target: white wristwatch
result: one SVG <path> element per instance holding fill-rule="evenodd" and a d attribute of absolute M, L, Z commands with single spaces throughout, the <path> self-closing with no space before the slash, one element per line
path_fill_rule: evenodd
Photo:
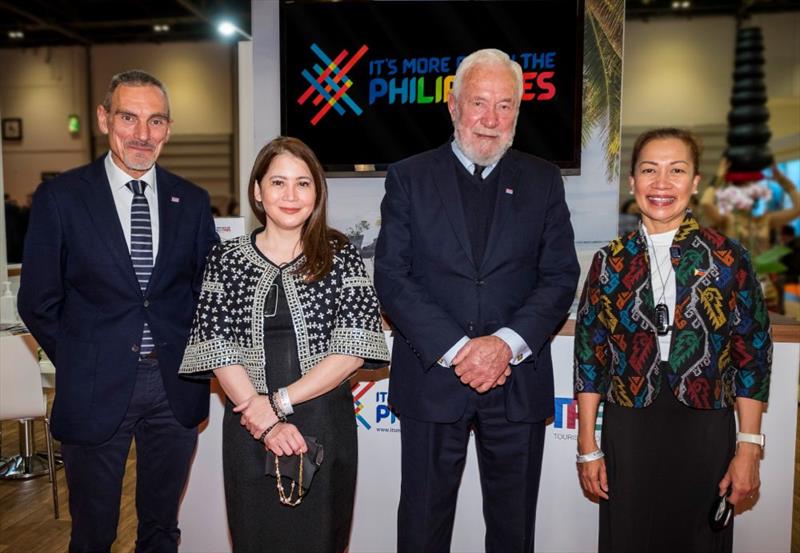
<path fill-rule="evenodd" d="M 759 445 L 763 450 L 765 446 L 765 436 L 763 433 L 759 434 L 746 433 L 742 432 L 737 432 L 736 437 L 736 443 L 742 442 L 751 443 Z"/>

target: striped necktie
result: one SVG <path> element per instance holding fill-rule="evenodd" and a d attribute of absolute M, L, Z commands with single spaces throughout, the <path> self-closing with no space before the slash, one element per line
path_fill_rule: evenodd
<path fill-rule="evenodd" d="M 147 183 L 142 181 L 133 180 L 125 184 L 134 194 L 131 210 L 131 242 L 130 253 L 133 267 L 142 292 L 146 293 L 153 266 L 153 250 L 151 225 L 149 205 L 144 193 Z M 150 354 L 155 347 L 149 326 L 145 321 L 140 348 L 140 357 L 144 357 Z"/>

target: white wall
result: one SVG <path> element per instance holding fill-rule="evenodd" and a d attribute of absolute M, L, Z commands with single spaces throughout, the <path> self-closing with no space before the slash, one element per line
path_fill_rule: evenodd
<path fill-rule="evenodd" d="M 733 17 L 704 17 L 692 19 L 660 19 L 626 22 L 625 30 L 622 117 L 622 127 L 646 127 L 667 125 L 686 126 L 721 125 L 726 123 L 732 84 L 736 23 Z M 800 12 L 754 16 L 749 24 L 760 26 L 764 35 L 766 83 L 771 114 L 770 124 L 774 139 L 800 134 Z"/>
<path fill-rule="evenodd" d="M 4 117 L 21 118 L 23 123 L 23 141 L 3 141 L 3 166 L 5 181 L 5 192 L 22 204 L 40 181 L 41 171 L 60 171 L 88 162 L 88 130 L 86 107 L 86 78 L 84 50 L 79 47 L 20 49 L 0 49 L 0 111 Z M 75 138 L 68 133 L 67 116 L 73 113 L 79 115 L 82 123 L 81 133 Z"/>
<path fill-rule="evenodd" d="M 231 67 L 234 46 L 216 42 L 193 42 L 187 43 L 100 45 L 91 48 L 92 80 L 91 91 L 87 91 L 85 50 L 81 47 L 68 47 L 25 49 L 0 49 L 0 110 L 4 117 L 20 117 L 23 121 L 23 138 L 21 142 L 4 141 L 2 145 L 6 192 L 21 205 L 40 182 L 41 171 L 62 171 L 90 162 L 89 141 L 92 133 L 98 134 L 95 118 L 95 106 L 101 102 L 112 75 L 127 69 L 138 68 L 152 73 L 164 82 L 169 92 L 174 123 L 172 135 L 221 135 L 234 133 Z M 82 126 L 81 133 L 76 137 L 70 136 L 67 129 L 67 116 L 72 113 L 79 114 Z M 88 107 L 87 96 L 90 92 L 92 108 Z"/>
<path fill-rule="evenodd" d="M 92 101 L 93 105 L 101 103 L 112 75 L 127 69 L 141 69 L 151 73 L 163 81 L 168 91 L 174 123 L 172 130 L 173 134 L 228 134 L 233 132 L 232 107 L 232 92 L 233 82 L 231 77 L 232 45 L 216 42 L 183 42 L 177 43 L 122 45 L 99 45 L 92 48 L 92 64 L 93 72 Z"/>

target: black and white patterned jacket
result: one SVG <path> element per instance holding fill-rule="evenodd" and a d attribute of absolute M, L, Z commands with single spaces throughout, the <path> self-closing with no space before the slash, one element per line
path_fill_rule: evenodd
<path fill-rule="evenodd" d="M 277 277 L 281 277 L 295 330 L 301 373 L 305 373 L 331 353 L 362 357 L 367 365 L 388 361 L 389 355 L 381 325 L 378 300 L 357 249 L 349 243 L 335 254 L 332 271 L 317 282 L 306 282 L 291 269 L 302 264 L 303 255 L 280 269 L 261 255 L 253 242 L 256 233 L 239 237 L 214 247 L 208 257 L 201 292 L 188 343 L 179 372 L 185 374 L 208 372 L 220 367 L 242 364 L 258 393 L 266 393 L 264 342 L 263 338 L 264 308 L 270 286 Z"/>

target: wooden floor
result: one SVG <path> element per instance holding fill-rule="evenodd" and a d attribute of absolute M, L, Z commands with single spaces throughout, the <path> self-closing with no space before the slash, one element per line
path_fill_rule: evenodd
<path fill-rule="evenodd" d="M 63 469 L 57 470 L 60 511 L 60 519 L 54 519 L 52 494 L 50 484 L 46 476 L 26 481 L 12 481 L 0 480 L 0 553 L 59 553 L 67 551 L 69 540 L 71 519 L 69 515 L 68 492 Z M 127 462 L 122 496 L 121 509 L 116 541 L 112 553 L 134 553 L 137 521 L 135 509 L 135 447 L 132 447 Z M 2 422 L 2 456 L 14 455 L 19 449 L 17 422 Z M 37 451 L 46 451 L 42 422 L 35 422 L 35 433 Z M 56 441 L 56 450 L 59 445 Z"/>
<path fill-rule="evenodd" d="M 53 518 L 53 505 L 48 478 L 42 477 L 27 481 L 0 481 L 0 553 L 58 553 L 67 551 L 70 528 L 70 520 L 68 506 L 68 494 L 63 470 L 58 470 L 59 496 L 61 508 L 61 517 L 58 521 Z M 132 447 L 128 460 L 123 492 L 118 538 L 112 549 L 113 553 L 133 553 L 136 533 L 136 516 L 134 502 L 135 479 L 134 468 L 135 451 Z M 791 553 L 800 553 L 800 410 L 798 416 L 798 433 L 796 445 L 792 545 Z M 2 427 L 2 454 L 7 456 L 17 452 L 18 448 L 17 422 L 3 422 Z M 42 424 L 36 422 L 36 434 L 37 450 L 45 451 Z"/>

